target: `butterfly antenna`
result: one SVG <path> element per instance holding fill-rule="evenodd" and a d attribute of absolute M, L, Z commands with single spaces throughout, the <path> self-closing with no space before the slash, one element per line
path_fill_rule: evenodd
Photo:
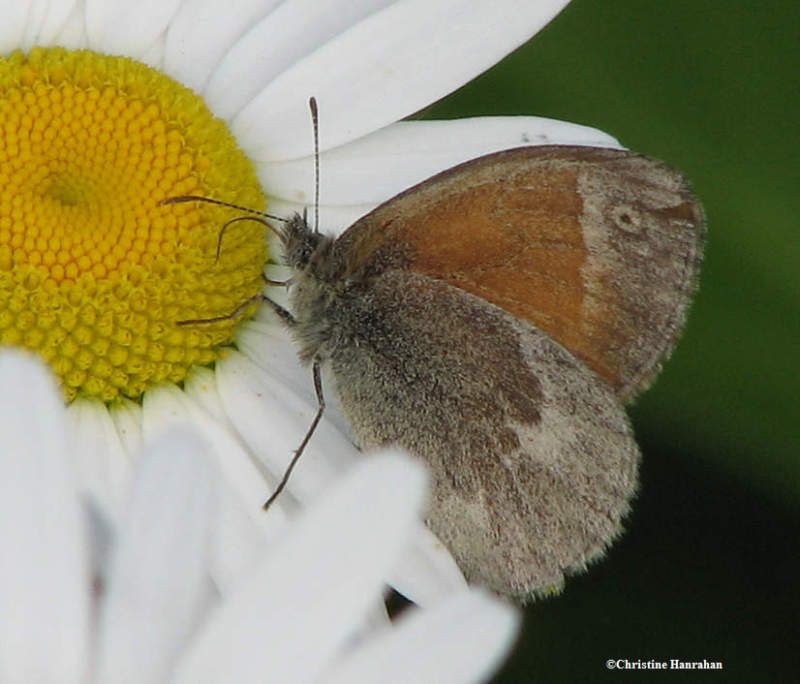
<path fill-rule="evenodd" d="M 159 205 L 167 205 L 194 202 L 202 202 L 235 209 L 259 216 L 287 223 L 287 219 L 282 217 L 257 210 L 244 206 L 219 200 L 197 195 L 182 195 L 167 198 L 160 201 Z"/>
<path fill-rule="evenodd" d="M 319 162 L 319 134 L 318 109 L 316 99 L 312 96 L 309 100 L 309 106 L 311 115 L 314 141 L 314 161 L 315 165 L 314 170 L 315 183 L 314 204 L 315 221 L 314 230 L 315 234 L 319 232 L 319 185 L 320 181 Z"/>

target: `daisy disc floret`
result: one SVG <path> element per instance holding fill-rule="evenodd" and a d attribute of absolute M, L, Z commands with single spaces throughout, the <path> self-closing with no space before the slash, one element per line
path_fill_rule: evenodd
<path fill-rule="evenodd" d="M 260 210 L 265 201 L 253 167 L 223 123 L 211 114 L 199 97 L 163 74 L 129 58 L 105 56 L 93 52 L 37 48 L 0 59 L 0 343 L 34 349 L 54 370 L 68 399 L 81 395 L 111 401 L 121 396 L 137 398 L 146 390 L 165 381 L 180 382 L 192 366 L 217 361 L 232 340 L 238 318 L 207 325 L 181 326 L 180 321 L 211 318 L 229 313 L 260 291 L 267 253 L 263 226 L 253 222 L 237 223 L 219 245 L 222 226 L 233 217 L 230 211 L 209 205 L 162 206 L 162 199 L 185 194 L 213 195 Z"/>

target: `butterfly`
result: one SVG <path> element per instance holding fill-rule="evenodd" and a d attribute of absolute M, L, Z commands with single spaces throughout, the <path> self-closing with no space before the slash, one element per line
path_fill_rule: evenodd
<path fill-rule="evenodd" d="M 683 176 L 660 161 L 624 150 L 574 146 L 527 146 L 489 154 L 448 169 L 395 196 L 355 222 L 338 239 L 321 233 L 298 214 L 276 230 L 291 269 L 289 310 L 264 297 L 292 332 L 301 361 L 312 366 L 320 409 L 269 505 L 283 486 L 324 411 L 322 376 L 331 382 L 356 444 L 365 451 L 395 444 L 423 460 L 432 472 L 432 496 L 425 521 L 455 557 L 467 579 L 522 602 L 560 589 L 566 577 L 600 557 L 619 534 L 636 488 L 640 454 L 624 407 L 652 383 L 682 330 L 697 283 L 705 234 L 704 213 Z"/>
<path fill-rule="evenodd" d="M 468 579 L 520 600 L 561 587 L 565 576 L 599 557 L 618 534 L 636 488 L 639 453 L 624 406 L 653 381 L 681 331 L 697 282 L 705 231 L 703 212 L 681 175 L 659 161 L 623 150 L 567 146 L 534 146 L 490 154 L 451 168 L 397 195 L 362 218 L 335 239 L 312 229 L 303 217 L 295 216 L 281 232 L 287 262 L 295 271 L 290 290 L 291 313 L 286 319 L 303 360 L 331 378 L 356 443 L 365 451 L 388 445 L 398 445 L 424 460 L 433 473 L 433 495 L 426 522 L 450 550 Z"/>

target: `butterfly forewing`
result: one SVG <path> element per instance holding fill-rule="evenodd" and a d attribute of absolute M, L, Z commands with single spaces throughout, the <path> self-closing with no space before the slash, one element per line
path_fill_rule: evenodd
<path fill-rule="evenodd" d="M 658 161 L 622 150 L 560 146 L 524 147 L 488 155 L 450 169 L 396 196 L 357 222 L 336 243 L 350 255 L 350 271 L 378 273 L 386 268 L 402 268 L 429 275 L 478 296 L 531 323 L 572 352 L 608 382 L 623 401 L 629 399 L 650 382 L 679 334 L 694 290 L 702 252 L 703 214 L 680 174 Z"/>

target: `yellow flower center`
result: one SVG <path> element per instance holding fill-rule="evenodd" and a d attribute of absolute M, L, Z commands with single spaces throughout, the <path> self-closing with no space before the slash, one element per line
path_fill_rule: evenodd
<path fill-rule="evenodd" d="M 232 339 L 238 318 L 211 324 L 179 325 L 181 321 L 211 318 L 229 313 L 263 289 L 262 270 L 267 257 L 264 228 L 255 222 L 240 222 L 226 231 L 216 258 L 221 227 L 233 216 L 229 210 L 205 204 L 160 205 L 165 198 L 189 194 L 210 196 L 262 210 L 265 201 L 253 168 L 221 120 L 214 118 L 197 95 L 160 73 L 130 59 L 62 49 L 36 49 L 27 54 L 16 52 L 0 62 L 0 343 L 27 347 L 39 353 L 57 373 L 69 400 L 80 394 L 110 401 L 121 395 L 133 398 L 163 381 L 181 382 L 192 365 L 216 361 Z"/>

